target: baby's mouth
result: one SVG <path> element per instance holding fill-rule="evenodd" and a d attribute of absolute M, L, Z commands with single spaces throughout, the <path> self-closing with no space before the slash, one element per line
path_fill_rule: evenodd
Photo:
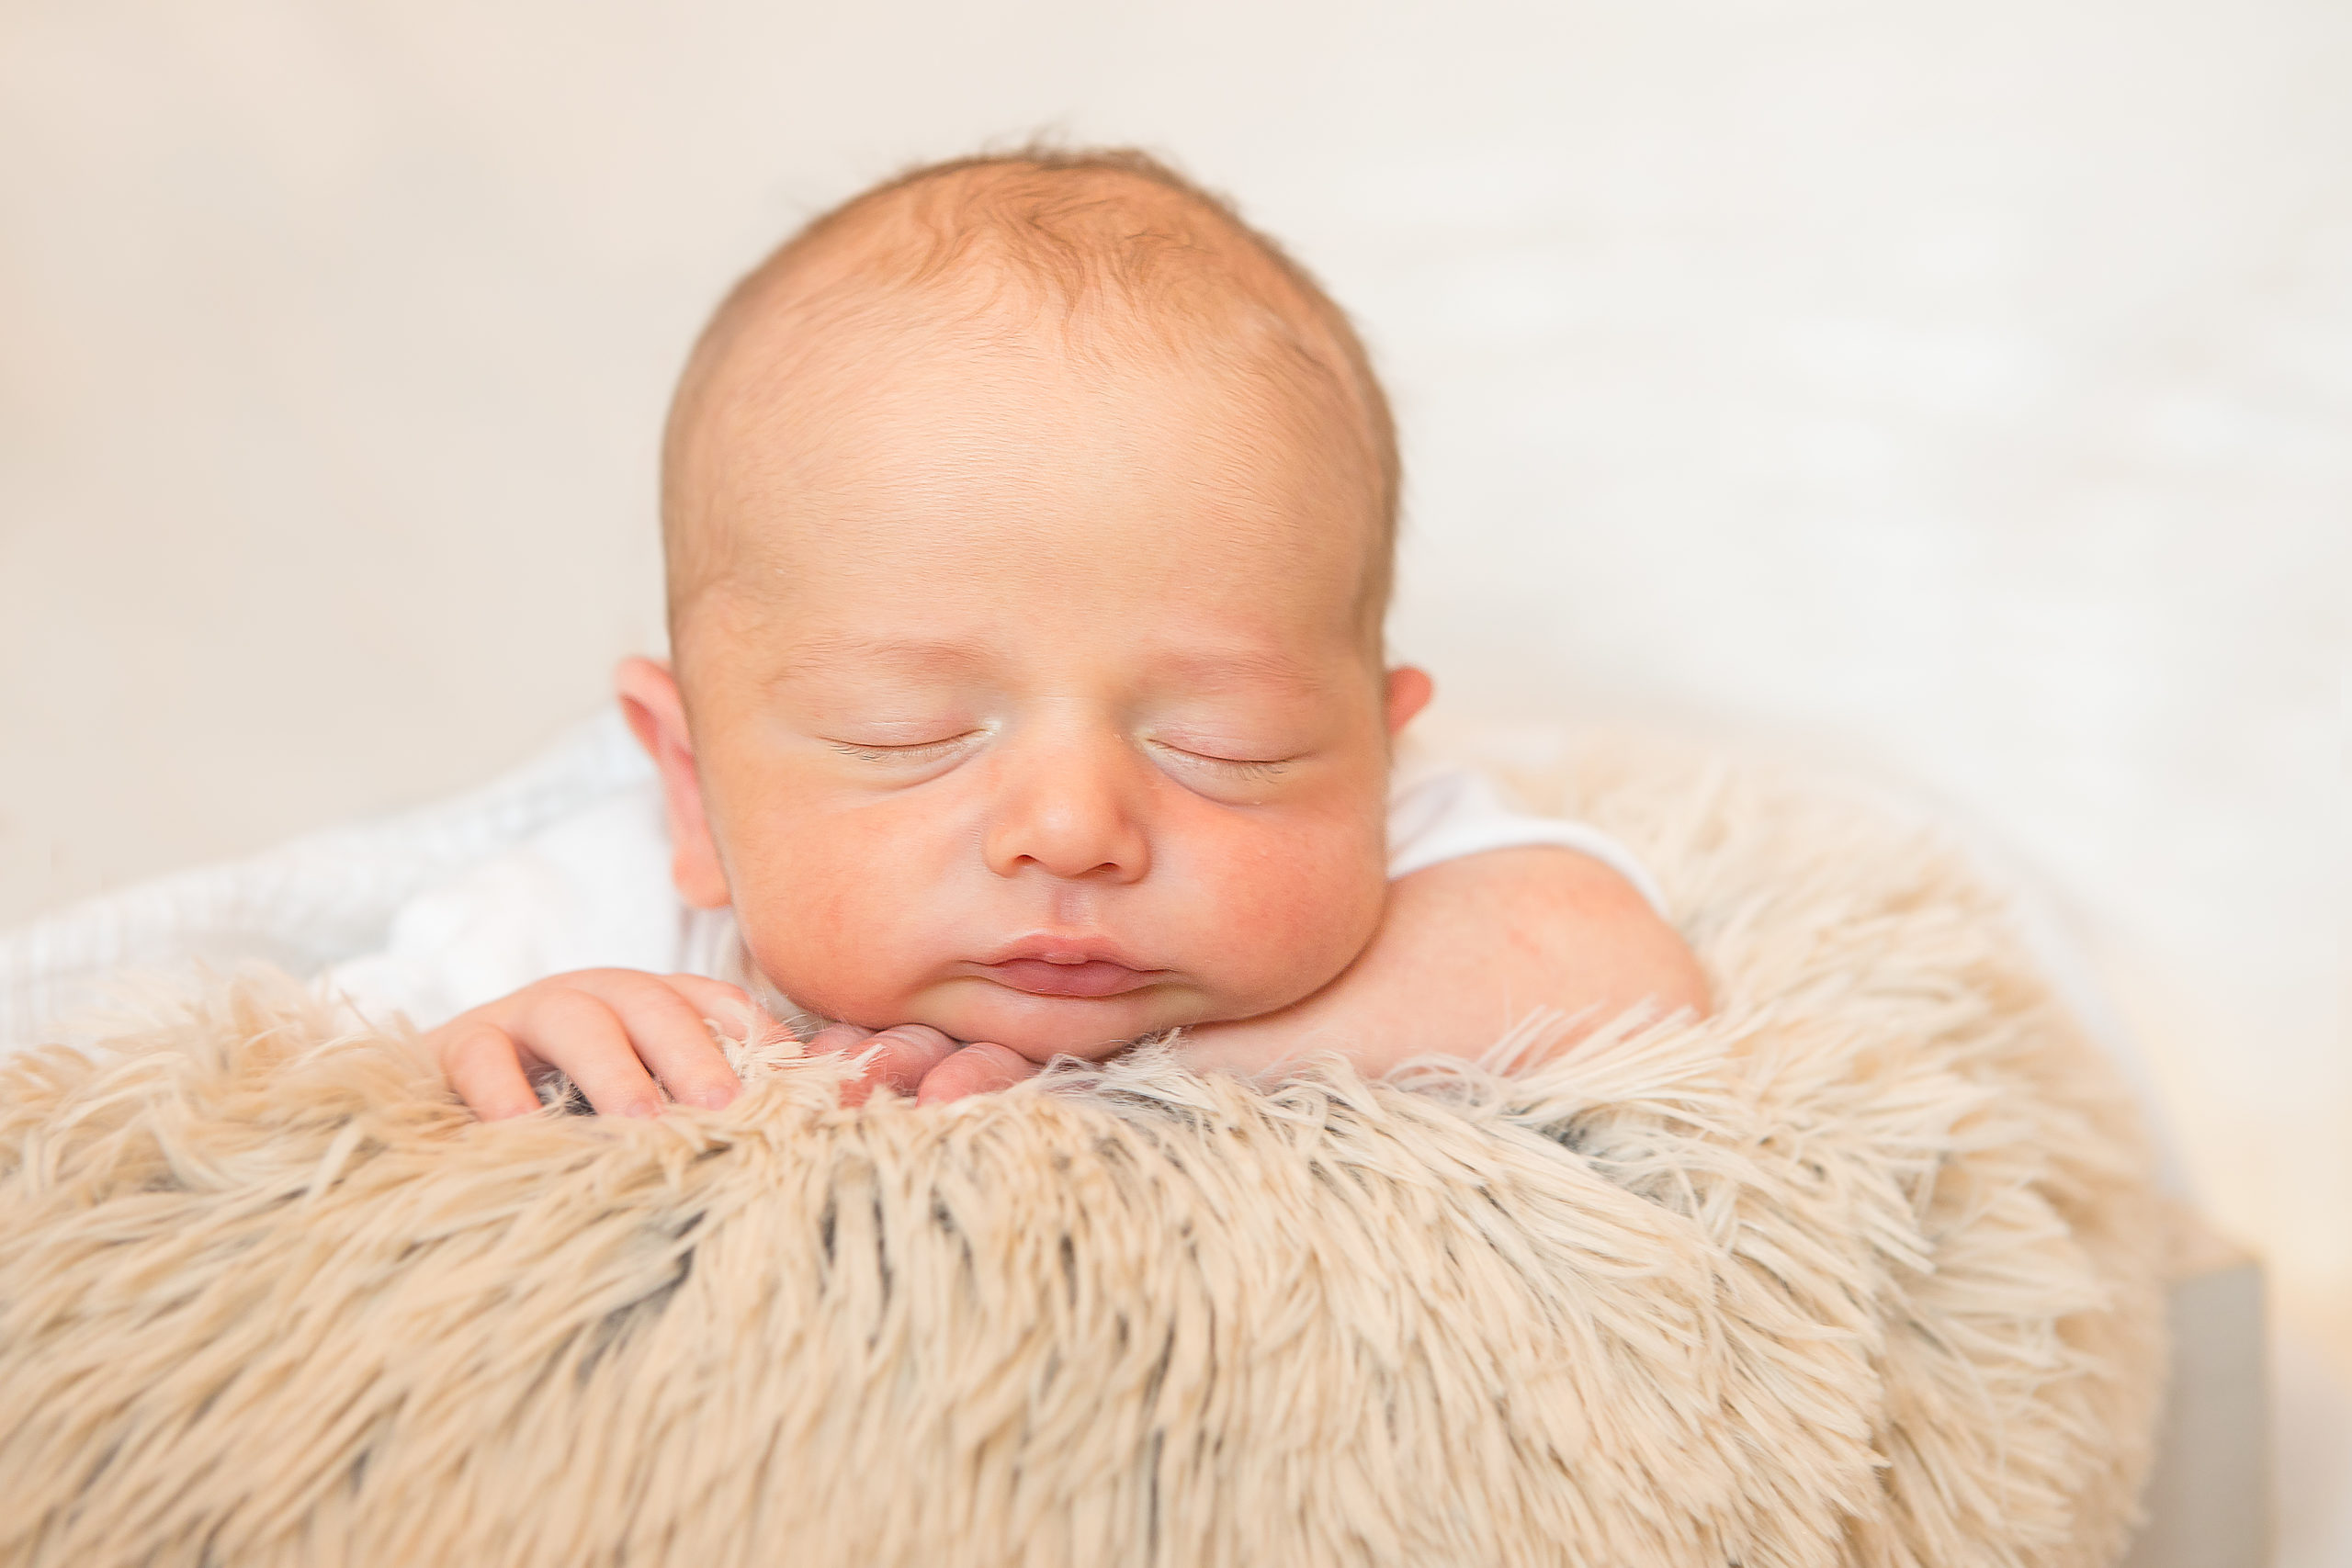
<path fill-rule="evenodd" d="M 978 966 L 985 975 L 1008 987 L 1033 995 L 1049 997 L 1104 998 L 1122 994 L 1152 984 L 1163 972 L 1135 969 L 1114 962 L 1097 959 L 1063 963 L 1032 957 L 1017 957 Z"/>

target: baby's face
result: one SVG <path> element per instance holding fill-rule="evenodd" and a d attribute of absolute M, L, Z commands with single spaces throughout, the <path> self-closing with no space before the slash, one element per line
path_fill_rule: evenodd
<path fill-rule="evenodd" d="M 1334 473 L 1308 416 L 1263 382 L 1150 355 L 1146 364 L 1081 365 L 1035 343 L 964 343 L 883 352 L 797 377 L 786 416 L 751 394 L 729 406 L 707 446 L 710 518 L 725 531 L 727 564 L 683 618 L 677 650 L 712 861 L 758 969 L 802 1007 L 875 1028 L 912 1021 L 1045 1059 L 1183 1024 L 1258 1015 L 1319 989 L 1365 947 L 1384 906 L 1386 744 L 1428 691 L 1418 671 L 1383 675 L 1364 634 L 1360 599 L 1369 538 L 1357 486 Z M 695 897 L 694 846 L 681 843 L 681 886 Z"/>

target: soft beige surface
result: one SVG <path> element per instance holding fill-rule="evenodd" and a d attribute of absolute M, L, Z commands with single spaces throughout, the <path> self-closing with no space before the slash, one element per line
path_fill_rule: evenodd
<path fill-rule="evenodd" d="M 1411 1089 L 1330 1073 L 1269 1092 L 1144 1058 L 944 1108 L 836 1105 L 839 1065 L 754 1047 L 737 1106 L 634 1123 L 561 1116 L 473 1123 L 401 1041 L 334 1039 L 333 1019 L 280 987 L 232 987 L 119 1040 L 110 1067 L 55 1048 L 0 1066 L 0 1407 L 18 1414 L 0 1433 L 0 1561 L 15 1563 L 1383 1563 L 2108 1565 L 2120 1554 L 2148 1454 L 2165 1351 L 2160 1286 L 2168 1244 L 2128 1097 L 2051 998 L 1948 850 L 1854 807 L 1722 771 L 1597 756 L 1569 799 L 1645 856 L 1712 975 L 1718 1016 L 1603 1035 L 1516 1079 L 1432 1067 Z"/>
<path fill-rule="evenodd" d="M 1290 240 L 1360 314 L 1397 393 L 1412 479 L 1398 648 L 1435 666 L 1442 707 L 1508 714 L 1583 707 L 1739 725 L 1861 761 L 1941 799 L 2048 874 L 2101 943 L 2219 1219 L 2267 1253 L 2284 1312 L 2290 1561 L 2331 1568 L 2352 1556 L 2352 1060 L 2344 682 L 2352 528 L 2352 9 L 2335 0 L 1666 3 L 1091 6 L 1074 0 L 849 6 L 718 0 L 685 6 L 310 0 L 26 0 L 0 16 L 0 923 L 101 888 L 475 784 L 526 755 L 595 698 L 612 660 L 657 638 L 650 508 L 654 422 L 694 322 L 732 271 L 795 220 L 899 163 L 1045 126 L 1161 146 Z"/>

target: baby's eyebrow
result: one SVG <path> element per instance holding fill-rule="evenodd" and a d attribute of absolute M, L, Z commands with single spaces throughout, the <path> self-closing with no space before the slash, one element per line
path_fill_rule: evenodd
<path fill-rule="evenodd" d="M 1324 672 L 1278 649 L 1227 649 L 1212 651 L 1171 650 L 1153 660 L 1153 667 L 1166 683 L 1217 692 L 1247 687 L 1277 686 L 1303 695 L 1318 696 L 1330 690 L 1330 681 Z"/>
<path fill-rule="evenodd" d="M 982 640 L 829 633 L 808 637 L 785 652 L 775 668 L 774 680 L 785 681 L 844 666 L 877 667 L 917 675 L 966 675 L 999 665 L 1002 652 Z M 1330 691 L 1329 674 L 1277 648 L 1218 648 L 1154 649 L 1148 661 L 1156 685 L 1216 693 L 1276 686 L 1290 694 L 1317 698 Z"/>
<path fill-rule="evenodd" d="M 880 664 L 918 672 L 966 673 L 989 662 L 989 650 L 979 643 L 934 638 L 875 637 L 852 634 L 826 634 L 803 640 L 783 656 L 776 668 L 776 677 L 782 680 L 846 663 Z"/>

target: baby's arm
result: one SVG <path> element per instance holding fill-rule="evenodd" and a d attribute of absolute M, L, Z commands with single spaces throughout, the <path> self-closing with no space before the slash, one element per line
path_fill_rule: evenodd
<path fill-rule="evenodd" d="M 1540 846 L 1499 849 L 1440 863 L 1396 880 L 1376 936 L 1351 965 L 1326 988 L 1274 1014 L 1187 1031 L 1185 1054 L 1197 1066 L 1253 1072 L 1302 1055 L 1337 1049 L 1369 1076 L 1379 1076 L 1411 1056 L 1433 1054 L 1478 1057 L 1539 1010 L 1567 1019 L 1555 1048 L 1645 1002 L 1659 1017 L 1685 1008 L 1702 1017 L 1711 1010 L 1707 987 L 1695 958 L 1679 935 L 1622 876 L 1599 862 L 1569 850 Z"/>
<path fill-rule="evenodd" d="M 1540 1009 L 1570 1019 L 1555 1048 L 1646 1001 L 1659 1017 L 1684 1008 L 1702 1016 L 1711 1010 L 1704 976 L 1683 940 L 1623 878 L 1596 860 L 1560 847 L 1513 847 L 1448 860 L 1396 880 L 1374 940 L 1340 976 L 1318 992 L 1273 1014 L 1187 1030 L 1179 1050 L 1195 1066 L 1250 1074 L 1320 1050 L 1338 1050 L 1372 1077 L 1421 1054 L 1479 1056 Z M 920 1097 L 927 1102 L 1003 1087 L 1036 1069 L 995 1046 L 971 1046 L 946 1057 L 922 1080 Z"/>

